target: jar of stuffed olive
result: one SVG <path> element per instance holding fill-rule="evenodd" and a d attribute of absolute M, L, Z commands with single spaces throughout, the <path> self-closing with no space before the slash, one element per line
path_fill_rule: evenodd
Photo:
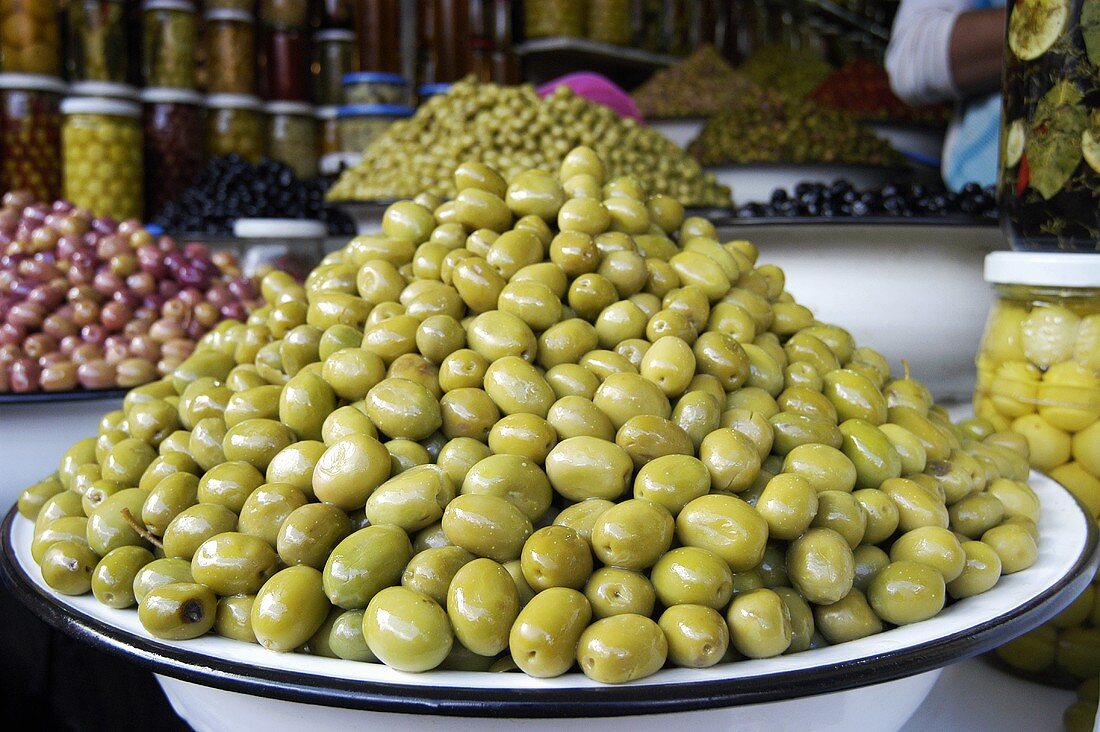
<path fill-rule="evenodd" d="M 587 37 L 593 40 L 616 45 L 626 45 L 630 42 L 632 30 L 630 15 L 631 0 L 589 0 L 587 14 Z"/>
<path fill-rule="evenodd" d="M 534 38 L 556 36 L 567 36 L 580 37 L 584 35 L 585 25 L 585 0 L 543 0 L 539 2 L 529 2 L 524 4 L 524 25 L 526 38 Z"/>
<path fill-rule="evenodd" d="M 352 31 L 340 29 L 330 29 L 317 32 L 313 36 L 317 73 L 315 79 L 314 98 L 319 105 L 339 105 L 344 103 L 343 76 L 354 69 L 355 36 Z"/>
<path fill-rule="evenodd" d="M 323 157 L 331 154 L 341 152 L 342 148 L 340 142 L 338 115 L 339 107 L 335 106 L 323 106 L 316 109 L 316 115 L 318 126 L 318 140 L 319 156 Z"/>
<path fill-rule="evenodd" d="M 206 97 L 207 113 L 207 149 L 210 156 L 214 157 L 235 153 L 252 162 L 258 161 L 264 155 L 264 130 L 260 100 L 256 96 L 229 94 L 211 94 Z"/>
<path fill-rule="evenodd" d="M 60 79 L 40 74 L 0 74 L 0 149 L 5 153 L 0 159 L 0 191 L 27 190 L 38 201 L 51 201 L 57 199 L 60 193 L 60 138 L 61 120 L 59 104 L 66 87 Z"/>
<path fill-rule="evenodd" d="M 0 36 L 0 71 L 40 74 L 57 76 L 60 71 L 60 35 L 58 19 L 58 3 L 54 0 L 9 0 L 0 4 L 0 26 L 3 30 Z"/>
<path fill-rule="evenodd" d="M 201 95 L 194 90 L 149 87 L 142 91 L 144 125 L 146 214 L 148 218 L 159 214 L 167 203 L 178 199 L 186 188 L 192 184 L 201 172 L 205 159 L 204 101 Z"/>
<path fill-rule="evenodd" d="M 313 106 L 298 102 L 276 101 L 267 103 L 264 109 L 267 116 L 268 131 L 267 142 L 267 156 L 284 163 L 290 167 L 299 178 L 316 177 L 318 168 L 318 137 L 316 119 Z"/>
<path fill-rule="evenodd" d="M 118 219 L 141 218 L 143 206 L 143 148 L 140 121 L 142 108 L 136 103 L 114 99 L 71 97 L 62 101 L 61 108 L 64 119 L 62 131 L 62 197 L 89 209 L 97 216 L 110 216 Z"/>
<path fill-rule="evenodd" d="M 986 258 L 985 277 L 998 293 L 977 355 L 977 386 L 974 398 L 975 414 L 988 420 L 998 430 L 1014 430 L 1027 440 L 1031 466 L 1050 475 L 1076 496 L 1093 516 L 1100 519 L 1100 254 L 996 252 Z M 1014 669 L 1050 683 L 1067 685 L 1100 674 L 1100 593 L 1091 585 L 1077 601 L 1051 622 L 997 650 L 997 656 Z"/>
<path fill-rule="evenodd" d="M 1100 251 L 1100 73 L 1100 5 L 1094 0 L 1030 0 L 1011 4 L 1008 13 L 1002 105 L 1001 151 L 998 196 L 1004 229 L 1014 249 L 1053 250 Z"/>
<path fill-rule="evenodd" d="M 146 0 L 143 9 L 144 21 L 142 67 L 143 77 L 147 86 L 159 87 L 193 88 L 195 80 L 195 62 L 196 20 L 194 6 L 186 0 Z"/>
<path fill-rule="evenodd" d="M 255 31 L 253 18 L 249 13 L 230 9 L 220 9 L 207 12 L 204 17 L 205 22 L 207 86 L 209 92 L 215 94 L 252 94 L 255 90 Z"/>
<path fill-rule="evenodd" d="M 126 83 L 129 79 L 129 34 L 126 27 L 126 3 L 122 0 L 70 0 L 67 8 L 66 23 L 67 33 L 66 60 L 67 74 L 70 81 L 88 80 Z"/>

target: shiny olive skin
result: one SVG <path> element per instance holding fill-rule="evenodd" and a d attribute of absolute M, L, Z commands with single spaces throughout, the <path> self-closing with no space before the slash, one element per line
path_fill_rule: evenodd
<path fill-rule="evenodd" d="M 718 494 L 709 494 L 693 500 L 687 504 L 676 518 L 676 537 L 684 546 L 695 546 L 708 549 L 724 559 L 733 571 L 744 571 L 755 567 L 762 559 L 766 545 L 768 530 L 767 522 L 748 504 L 733 496 Z"/>
<path fill-rule="evenodd" d="M 952 532 L 941 527 L 926 526 L 914 529 L 903 534 L 896 539 L 890 549 L 890 559 L 895 562 L 905 560 L 917 562 L 933 568 L 940 572 L 944 577 L 945 582 L 949 583 L 958 577 L 964 569 L 966 558 L 960 542 Z"/>
<path fill-rule="evenodd" d="M 20 495 L 18 501 L 18 509 L 21 515 L 30 520 L 35 520 L 40 510 L 47 500 L 61 493 L 65 489 L 55 473 L 25 489 Z"/>
<path fill-rule="evenodd" d="M 678 605 L 665 609 L 657 622 L 665 636 L 668 646 L 668 659 L 678 666 L 688 668 L 706 668 L 721 662 L 729 646 L 729 633 L 728 626 L 721 613 L 712 608 L 698 605 Z"/>
<path fill-rule="evenodd" d="M 892 536 L 898 527 L 900 520 L 900 514 L 897 505 L 891 497 L 883 491 L 875 489 L 860 489 L 852 494 L 860 504 L 866 517 L 866 522 L 863 539 L 865 544 L 878 544 Z"/>
<path fill-rule="evenodd" d="M 788 587 L 778 587 L 773 589 L 783 602 L 789 613 L 792 635 L 790 644 L 786 653 L 797 653 L 808 649 L 812 647 L 815 630 L 814 616 L 811 607 L 797 591 Z"/>
<path fill-rule="evenodd" d="M 819 498 L 827 492 L 817 493 L 807 479 L 795 473 L 783 473 L 768 480 L 755 505 L 756 510 L 768 524 L 770 537 L 791 541 L 795 539 L 808 529 L 819 513 Z"/>
<path fill-rule="evenodd" d="M 296 441 L 295 433 L 287 426 L 272 419 L 248 419 L 227 429 L 222 447 L 225 459 L 231 461 L 241 461 L 249 463 L 262 473 L 267 469 L 268 465 L 278 452 Z"/>
<path fill-rule="evenodd" d="M 714 492 L 736 493 L 747 489 L 759 474 L 761 459 L 755 445 L 746 437 L 735 430 L 728 428 L 723 428 L 711 432 L 702 440 L 699 450 L 699 458 L 707 467 L 711 474 L 711 487 Z"/>
<path fill-rule="evenodd" d="M 787 553 L 787 570 L 793 586 L 808 600 L 816 604 L 828 604 L 840 600 L 851 590 L 855 576 L 854 558 L 848 542 L 836 531 L 826 528 L 812 528 L 789 545 Z"/>
<path fill-rule="evenodd" d="M 338 543 L 327 559 L 323 572 L 323 586 L 326 594 L 332 604 L 347 609 L 364 608 L 381 589 L 398 584 L 404 569 L 412 555 L 412 548 L 407 534 L 396 526 L 366 526 L 354 532 Z"/>
<path fill-rule="evenodd" d="M 450 652 L 454 639 L 446 611 L 430 598 L 403 587 L 387 587 L 376 594 L 371 600 L 363 617 L 363 635 L 372 653 L 385 664 L 399 670 L 409 672 L 422 672 L 437 667 Z"/>
<path fill-rule="evenodd" d="M 434 465 L 421 465 L 410 469 L 388 480 L 372 492 L 365 505 L 365 515 L 372 524 L 389 524 L 397 526 L 411 533 L 419 530 L 441 519 L 446 505 L 455 497 L 456 491 L 454 485 L 444 471 Z"/>
<path fill-rule="evenodd" d="M 537 592 L 552 587 L 568 587 L 579 590 L 583 589 L 592 572 L 593 566 L 592 549 L 588 541 L 573 529 L 557 524 L 538 529 L 525 542 L 520 556 L 521 570 L 529 586 Z"/>
<path fill-rule="evenodd" d="M 853 550 L 863 541 L 867 524 L 867 516 L 861 504 L 853 494 L 841 491 L 826 491 L 818 494 L 818 509 L 810 526 L 833 529 L 843 536 Z"/>
<path fill-rule="evenodd" d="M 317 462 L 313 474 L 313 491 L 318 499 L 346 510 L 352 510 L 363 507 L 371 492 L 389 477 L 391 469 L 391 456 L 379 440 L 366 435 L 349 435 L 331 444 Z"/>
<path fill-rule="evenodd" d="M 593 616 L 597 619 L 619 614 L 632 613 L 651 616 L 657 597 L 652 583 L 644 574 L 630 570 L 608 567 L 601 567 L 591 574 L 585 586 L 584 593 L 590 604 Z"/>
<path fill-rule="evenodd" d="M 857 477 L 856 485 L 860 488 L 878 488 L 885 480 L 901 477 L 901 459 L 896 449 L 883 432 L 865 419 L 849 419 L 841 424 L 839 428 L 843 438 L 843 443 L 840 448 L 855 466 Z"/>
<path fill-rule="evenodd" d="M 238 530 L 242 533 L 258 537 L 275 548 L 281 526 L 294 510 L 307 504 L 309 499 L 299 490 L 287 484 L 267 483 L 254 490 L 245 502 L 239 515 Z"/>
<path fill-rule="evenodd" d="M 366 414 L 381 432 L 391 437 L 418 440 L 426 438 L 442 425 L 439 403 L 424 386 L 406 379 L 388 378 L 374 386 L 365 396 Z"/>
<path fill-rule="evenodd" d="M 104 556 L 96 566 L 91 578 L 91 589 L 95 597 L 101 604 L 118 609 L 130 607 L 135 604 L 134 581 L 139 571 L 154 560 L 152 553 L 146 548 L 137 546 L 123 546 L 115 549 Z"/>
<path fill-rule="evenodd" d="M 346 514 L 336 506 L 320 503 L 307 503 L 293 509 L 280 524 L 275 541 L 275 545 L 281 561 L 289 566 L 304 565 L 322 569 L 334 547 L 351 533 L 352 525 Z"/>
<path fill-rule="evenodd" d="M 576 657 L 579 666 L 586 676 L 602 683 L 623 683 L 645 677 L 657 672 L 667 660 L 668 644 L 664 634 L 656 622 L 647 617 L 633 614 L 620 614 L 598 620 L 586 629 L 579 638 Z"/>
<path fill-rule="evenodd" d="M 537 678 L 550 678 L 558 676 L 569 670 L 575 662 L 579 641 L 592 616 L 592 609 L 585 595 L 569 588 L 555 587 L 539 592 L 523 607 L 512 626 L 509 636 L 508 647 L 513 661 L 524 673 Z"/>
<path fill-rule="evenodd" d="M 909 531 L 922 526 L 937 526 L 946 529 L 949 525 L 949 513 L 941 499 L 930 494 L 914 480 L 903 478 L 893 478 L 882 482 L 880 488 L 896 505 L 899 517 L 898 528 L 902 531 Z"/>
<path fill-rule="evenodd" d="M 955 600 L 980 594 L 992 588 L 1001 577 L 1002 569 L 1000 556 L 993 548 L 981 541 L 966 541 L 961 544 L 965 557 L 964 569 L 955 579 L 947 583 L 947 591 Z"/>
<path fill-rule="evenodd" d="M 927 619 L 936 615 L 942 610 L 945 599 L 945 586 L 943 575 L 936 569 L 911 561 L 893 562 L 878 572 L 868 586 L 867 597 L 876 614 L 885 621 L 897 625 L 902 625 Z"/>
<path fill-rule="evenodd" d="M 201 584 L 181 582 L 162 585 L 147 592 L 139 603 L 138 617 L 145 630 L 156 637 L 169 640 L 184 640 L 199 637 L 209 631 L 214 625 L 217 608 L 217 597 L 213 591 Z"/>
<path fill-rule="evenodd" d="M 42 577 L 46 584 L 58 592 L 68 595 L 82 595 L 91 590 L 94 570 L 99 561 L 99 556 L 84 543 L 72 540 L 63 539 L 54 542 L 45 549 L 39 564 Z"/>
<path fill-rule="evenodd" d="M 209 587 L 220 595 L 255 594 L 276 569 L 278 557 L 269 543 L 257 537 L 237 532 L 225 532 L 209 538 L 197 548 L 192 558 L 192 575 L 196 581 Z"/>
<path fill-rule="evenodd" d="M 313 475 L 316 465 L 326 448 L 325 442 L 311 440 L 304 440 L 292 444 L 277 453 L 269 464 L 265 475 L 267 483 L 282 483 L 296 488 L 309 498 L 313 498 Z"/>
<path fill-rule="evenodd" d="M 254 643 L 258 642 L 252 627 L 251 613 L 256 598 L 255 595 L 236 595 L 218 598 L 213 629 L 215 633 L 221 636 L 244 642 Z"/>
<path fill-rule="evenodd" d="M 1006 523 L 988 530 L 981 536 L 981 541 L 991 547 L 999 557 L 1003 574 L 1011 574 L 1029 567 L 1037 560 L 1037 543 L 1028 531 L 1021 526 Z"/>
<path fill-rule="evenodd" d="M 593 552 L 605 565 L 634 570 L 643 570 L 652 566 L 669 547 L 673 538 L 675 523 L 671 515 L 664 507 L 644 499 L 629 499 L 610 508 L 599 516 L 593 526 L 591 540 Z"/>
<path fill-rule="evenodd" d="M 133 526 L 130 522 L 139 520 L 147 494 L 139 488 L 130 488 L 115 493 L 104 500 L 88 519 L 87 528 L 87 541 L 91 549 L 101 556 L 121 546 L 147 546 L 147 541 Z"/>
<path fill-rule="evenodd" d="M 707 549 L 687 546 L 673 549 L 662 556 L 651 570 L 650 578 L 657 596 L 665 606 L 688 604 L 705 606 L 718 610 L 725 608 L 733 593 L 733 574 L 723 559 Z"/>
<path fill-rule="evenodd" d="M 519 594 L 515 583 L 507 571 L 498 563 L 486 558 L 479 558 L 464 564 L 455 574 L 449 586 L 446 596 L 446 611 L 456 638 L 468 649 L 479 655 L 494 656 L 506 648 L 511 627 L 519 612 Z"/>
<path fill-rule="evenodd" d="M 306 566 L 295 566 L 283 569 L 271 576 L 257 592 L 251 611 L 251 626 L 258 642 L 269 650 L 289 652 L 305 644 L 327 617 L 331 607 L 322 585 L 322 573 L 315 568 Z"/>
<path fill-rule="evenodd" d="M 834 490 L 851 491 L 856 484 L 857 476 L 855 466 L 847 456 L 838 449 L 822 444 L 804 444 L 796 447 L 786 454 L 783 463 L 783 472 L 796 473 L 809 481 L 816 491 Z"/>
<path fill-rule="evenodd" d="M 604 499 L 590 498 L 576 503 L 562 510 L 554 519 L 554 524 L 571 528 L 588 541 L 591 537 L 591 533 L 596 521 L 601 514 L 616 504 Z"/>
<path fill-rule="evenodd" d="M 770 589 L 756 589 L 736 596 L 728 608 L 726 615 L 731 644 L 738 652 L 750 658 L 765 658 L 779 655 L 789 648 L 793 635 L 789 608 L 781 597 Z"/>
<path fill-rule="evenodd" d="M 633 471 L 633 463 L 628 453 L 616 444 L 588 436 L 579 436 L 560 441 L 548 454 L 545 466 L 546 474 L 555 490 L 567 500 L 579 501 L 589 498 L 617 499 L 626 491 Z"/>
<path fill-rule="evenodd" d="M 458 546 L 441 546 L 424 549 L 415 554 L 404 568 L 401 578 L 401 585 L 431 598 L 442 606 L 446 606 L 448 589 L 455 575 L 462 567 L 475 559 L 474 555 Z"/>
<path fill-rule="evenodd" d="M 836 644 L 851 641 L 881 632 L 883 628 L 882 622 L 871 607 L 864 593 L 854 588 L 844 598 L 830 605 L 814 607 L 815 627 L 829 643 Z"/>
<path fill-rule="evenodd" d="M 135 575 L 132 588 L 135 600 L 139 602 L 151 590 L 162 585 L 180 582 L 194 582 L 191 574 L 190 561 L 178 558 L 161 558 L 156 559 L 142 567 Z"/>
<path fill-rule="evenodd" d="M 663 506 L 675 517 L 687 503 L 710 492 L 711 478 L 707 465 L 692 455 L 664 455 L 649 461 L 637 471 L 634 482 L 634 497 L 646 499 Z"/>
<path fill-rule="evenodd" d="M 330 616 L 331 622 L 327 621 L 318 629 L 318 633 L 325 632 L 328 625 L 326 641 L 328 648 L 335 657 L 362 662 L 377 663 L 378 659 L 370 649 L 366 642 L 363 629 L 363 618 L 366 610 L 347 610 Z"/>
<path fill-rule="evenodd" d="M 197 498 L 200 503 L 221 505 L 239 514 L 250 495 L 265 482 L 263 474 L 251 464 L 243 461 L 228 461 L 211 468 L 202 476 L 197 485 Z"/>
<path fill-rule="evenodd" d="M 478 556 L 488 557 L 498 562 L 506 562 L 519 557 L 524 543 L 533 531 L 532 523 L 516 506 L 505 499 L 492 495 L 462 494 L 448 504 L 442 518 L 443 531 L 450 542 L 465 549 Z"/>

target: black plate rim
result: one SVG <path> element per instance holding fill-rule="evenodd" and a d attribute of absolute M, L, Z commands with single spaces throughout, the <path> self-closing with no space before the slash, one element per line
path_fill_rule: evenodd
<path fill-rule="evenodd" d="M 900 226 L 912 227 L 923 226 L 934 227 L 941 226 L 992 229 L 999 228 L 999 220 L 973 216 L 955 215 L 939 217 L 923 216 L 877 216 L 853 216 L 817 217 L 807 216 L 733 217 L 729 216 L 713 221 L 714 225 L 726 227 L 740 226 L 755 227 L 794 226 L 798 227 L 817 226 L 835 227 L 840 226 L 865 226 L 869 227 Z"/>
<path fill-rule="evenodd" d="M 262 668 L 178 649 L 118 629 L 56 602 L 30 579 L 14 556 L 12 529 L 18 511 L 12 507 L 0 527 L 0 578 L 19 600 L 51 626 L 95 647 L 125 658 L 156 673 L 215 688 L 287 701 L 368 711 L 483 718 L 581 718 L 685 712 L 777 701 L 840 691 L 915 675 L 982 653 L 1050 619 L 1067 606 L 1090 583 L 1094 573 L 1098 535 L 1097 526 L 1088 520 L 1085 547 L 1066 577 L 1023 606 L 946 637 L 902 649 L 831 665 L 778 674 L 685 684 L 627 685 L 585 689 L 581 699 L 574 689 L 525 690 L 516 694 L 502 694 L 500 690 L 471 687 L 438 688 L 337 679 Z"/>
<path fill-rule="evenodd" d="M 87 401 L 117 399 L 121 399 L 129 392 L 131 388 L 116 388 L 112 389 L 92 390 L 78 390 L 62 392 L 5 393 L 0 395 L 0 405 L 45 404 L 79 401 Z"/>
<path fill-rule="evenodd" d="M 760 161 L 758 162 L 728 163 L 720 165 L 702 166 L 703 172 L 712 174 L 729 172 L 739 173 L 774 170 L 780 168 L 804 169 L 811 172 L 817 170 L 845 170 L 907 176 L 914 172 L 909 165 L 881 165 L 861 163 L 812 161 L 802 162 L 778 161 Z"/>

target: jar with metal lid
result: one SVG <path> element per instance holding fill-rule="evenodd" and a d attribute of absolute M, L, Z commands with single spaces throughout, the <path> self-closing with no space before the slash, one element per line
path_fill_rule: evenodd
<path fill-rule="evenodd" d="M 207 113 L 207 150 L 210 157 L 237 154 L 252 162 L 256 162 L 264 155 L 264 130 L 260 100 L 256 96 L 221 94 L 213 94 L 206 97 Z"/>
<path fill-rule="evenodd" d="M 318 125 L 318 144 L 320 157 L 341 152 L 342 148 L 340 141 L 338 116 L 339 107 L 334 106 L 317 107 L 316 114 Z"/>
<path fill-rule="evenodd" d="M 129 34 L 126 27 L 126 3 L 122 0 L 69 0 L 66 18 L 67 35 L 66 58 L 67 73 L 70 81 L 90 80 L 123 83 L 129 82 Z"/>
<path fill-rule="evenodd" d="M 401 74 L 368 71 L 345 74 L 342 79 L 346 102 L 351 105 L 402 105 L 408 102 L 408 82 Z"/>
<path fill-rule="evenodd" d="M 261 0 L 260 6 L 261 10 L 261 19 L 265 24 L 280 28 L 302 28 L 308 24 L 308 18 L 309 4 L 308 0 Z"/>
<path fill-rule="evenodd" d="M 974 398 L 975 415 L 989 421 L 996 430 L 1012 430 L 1026 438 L 1031 466 L 1050 475 L 1076 496 L 1094 517 L 1100 519 L 1100 254 L 997 252 L 986 257 L 985 277 L 994 287 L 998 298 L 989 316 L 977 359 L 978 381 Z M 1100 674 L 1100 589 L 1093 585 L 1056 619 L 995 651 L 997 656 L 1012 669 L 1053 685 L 1069 685 Z"/>
<path fill-rule="evenodd" d="M 317 72 L 315 81 L 314 98 L 319 105 L 339 105 L 344 103 L 343 77 L 354 69 L 355 36 L 352 31 L 340 29 L 330 29 L 316 32 L 313 38 Z"/>
<path fill-rule="evenodd" d="M 420 85 L 417 90 L 417 95 L 420 103 L 422 103 L 432 96 L 448 93 L 453 84 L 440 82 Z"/>
<path fill-rule="evenodd" d="M 1013 248 L 1024 250 L 1100 251 L 1100 73 L 1100 12 L 1095 0 L 1045 0 L 1041 2 L 1009 3 L 1003 84 L 1001 146 L 998 195 L 1003 227 Z"/>
<path fill-rule="evenodd" d="M 323 221 L 314 220 L 256 218 L 235 220 L 232 230 L 237 241 L 242 270 L 245 275 L 261 277 L 274 269 L 288 272 L 301 282 L 319 264 L 324 256 L 325 239 L 329 231 Z"/>
<path fill-rule="evenodd" d="M 354 21 L 354 13 L 353 0 L 320 0 L 316 3 L 318 18 L 318 26 L 323 29 L 352 29 Z"/>
<path fill-rule="evenodd" d="M 95 215 L 112 217 L 119 220 L 142 217 L 143 203 L 143 153 L 140 106 L 133 102 L 102 98 L 70 97 L 61 102 L 61 110 L 64 117 L 62 132 L 62 197 L 77 205 L 89 208 Z"/>
<path fill-rule="evenodd" d="M 147 86 L 158 87 L 193 88 L 195 81 L 196 20 L 194 6 L 187 0 L 146 0 L 143 6 L 143 44 L 142 67 L 143 77 Z"/>
<path fill-rule="evenodd" d="M 102 81 L 78 81 L 71 83 L 68 87 L 69 96 L 76 97 L 90 97 L 116 99 L 121 101 L 134 102 L 139 101 L 139 91 L 137 87 L 128 84 Z"/>
<path fill-rule="evenodd" d="M 618 45 L 626 45 L 630 42 L 632 31 L 630 13 L 630 6 L 631 0 L 588 0 L 587 21 L 587 37 L 593 40 Z"/>
<path fill-rule="evenodd" d="M 352 105 L 341 107 L 338 113 L 341 143 L 344 151 L 361 153 L 376 139 L 386 131 L 395 121 L 413 116 L 414 109 L 398 105 L 377 105 Z"/>
<path fill-rule="evenodd" d="M 0 36 L 0 71 L 50 75 L 57 76 L 60 72 L 61 57 L 60 46 L 60 32 L 58 20 L 58 4 L 56 0 L 9 0 L 0 4 L 0 26 L 4 30 Z"/>
<path fill-rule="evenodd" d="M 253 94 L 255 90 L 255 31 L 253 18 L 250 14 L 236 10 L 214 10 L 206 13 L 205 22 L 207 81 L 208 91 L 213 94 Z"/>
<path fill-rule="evenodd" d="M 299 178 L 309 178 L 317 175 L 318 167 L 318 139 L 316 119 L 313 106 L 305 103 L 280 101 L 266 103 L 264 108 L 268 122 L 267 156 L 283 163 L 290 167 Z"/>
<path fill-rule="evenodd" d="M 524 3 L 524 19 L 525 37 L 530 38 L 557 36 L 583 37 L 585 29 L 585 0 L 542 0 L 538 2 Z"/>
<path fill-rule="evenodd" d="M 0 191 L 27 190 L 38 201 L 53 201 L 60 196 L 60 141 L 61 119 L 59 104 L 66 87 L 59 78 L 32 74 L 0 74 L 0 149 L 4 153 L 0 160 Z"/>
<path fill-rule="evenodd" d="M 147 217 L 151 218 L 159 214 L 167 203 L 178 199 L 200 174 L 205 161 L 204 101 L 202 95 L 192 90 L 150 87 L 143 90 L 141 96 L 143 104 L 145 161 L 145 196 Z"/>

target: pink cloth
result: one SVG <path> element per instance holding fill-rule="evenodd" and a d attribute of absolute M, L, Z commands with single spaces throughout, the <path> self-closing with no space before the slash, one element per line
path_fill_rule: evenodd
<path fill-rule="evenodd" d="M 558 86 L 565 85 L 571 88 L 576 94 L 596 103 L 606 106 L 616 112 L 620 117 L 629 118 L 642 122 L 643 118 L 632 98 L 623 89 L 607 78 L 599 74 L 591 72 L 577 72 L 560 77 L 544 84 L 537 89 L 537 93 L 543 97 L 550 95 Z"/>

